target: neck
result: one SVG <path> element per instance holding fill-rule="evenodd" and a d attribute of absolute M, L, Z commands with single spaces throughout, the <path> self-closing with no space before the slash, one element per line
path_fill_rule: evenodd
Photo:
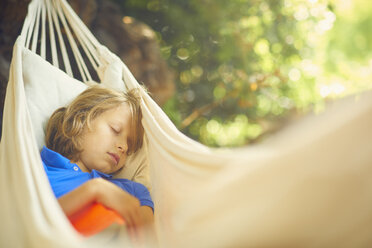
<path fill-rule="evenodd" d="M 70 161 L 77 164 L 81 170 L 81 171 L 86 172 L 92 172 L 79 160 L 77 161 Z"/>

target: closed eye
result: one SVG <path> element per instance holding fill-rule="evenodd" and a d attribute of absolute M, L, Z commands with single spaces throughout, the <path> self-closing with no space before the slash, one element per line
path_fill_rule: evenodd
<path fill-rule="evenodd" d="M 120 131 L 112 127 L 111 126 L 111 130 L 116 134 L 119 134 L 120 132 Z"/>

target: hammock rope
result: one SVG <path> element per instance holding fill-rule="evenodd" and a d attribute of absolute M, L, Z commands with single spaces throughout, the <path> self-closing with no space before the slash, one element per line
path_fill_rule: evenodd
<path fill-rule="evenodd" d="M 72 70 L 68 50 L 63 37 L 61 26 L 62 25 L 67 40 L 81 77 L 83 82 L 92 81 L 92 77 L 89 71 L 83 55 L 79 47 L 84 51 L 84 54 L 92 67 L 96 72 L 102 64 L 98 50 L 102 47 L 96 39 L 73 11 L 66 1 L 35 0 L 30 3 L 29 8 L 29 14 L 26 18 L 20 37 L 25 37 L 25 46 L 35 53 L 39 50 L 42 58 L 46 59 L 46 41 L 46 26 L 48 23 L 49 33 L 50 49 L 52 64 L 58 68 L 62 69 L 59 65 L 59 61 L 58 57 L 61 55 L 65 72 L 72 77 L 74 76 Z M 60 50 L 57 49 L 57 40 Z M 41 26 L 41 34 L 38 33 Z"/>

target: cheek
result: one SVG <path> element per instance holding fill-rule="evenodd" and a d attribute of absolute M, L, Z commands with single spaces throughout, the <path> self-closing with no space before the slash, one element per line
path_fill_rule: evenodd
<path fill-rule="evenodd" d="M 120 164 L 120 168 L 123 168 L 125 165 L 127 160 L 127 156 L 123 156 L 121 159 Z"/>
<path fill-rule="evenodd" d="M 87 142 L 98 144 L 106 142 L 111 138 L 111 134 L 107 128 L 104 128 L 100 127 L 102 128 L 97 128 L 93 130 L 92 131 L 89 136 L 87 140 Z"/>

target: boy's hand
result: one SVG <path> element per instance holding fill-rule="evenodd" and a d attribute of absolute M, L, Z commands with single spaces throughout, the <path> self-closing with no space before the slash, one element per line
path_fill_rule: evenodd
<path fill-rule="evenodd" d="M 138 234 L 138 230 L 143 224 L 141 216 L 140 207 L 140 203 L 138 199 L 120 188 L 114 184 L 106 180 L 99 178 L 90 180 L 88 183 L 91 182 L 93 189 L 95 192 L 96 196 L 95 198 L 96 202 L 100 203 L 116 211 L 125 219 L 128 230 L 130 232 L 131 236 L 135 235 L 136 237 Z"/>
<path fill-rule="evenodd" d="M 101 178 L 96 178 L 91 180 L 90 180 L 72 191 L 58 198 L 59 203 L 67 216 L 72 214 L 94 202 L 100 203 L 107 207 L 112 209 L 119 213 L 125 220 L 128 231 L 131 237 L 136 239 L 140 239 L 141 231 L 140 233 L 140 228 L 144 223 L 142 219 L 139 200 L 114 184 Z"/>

